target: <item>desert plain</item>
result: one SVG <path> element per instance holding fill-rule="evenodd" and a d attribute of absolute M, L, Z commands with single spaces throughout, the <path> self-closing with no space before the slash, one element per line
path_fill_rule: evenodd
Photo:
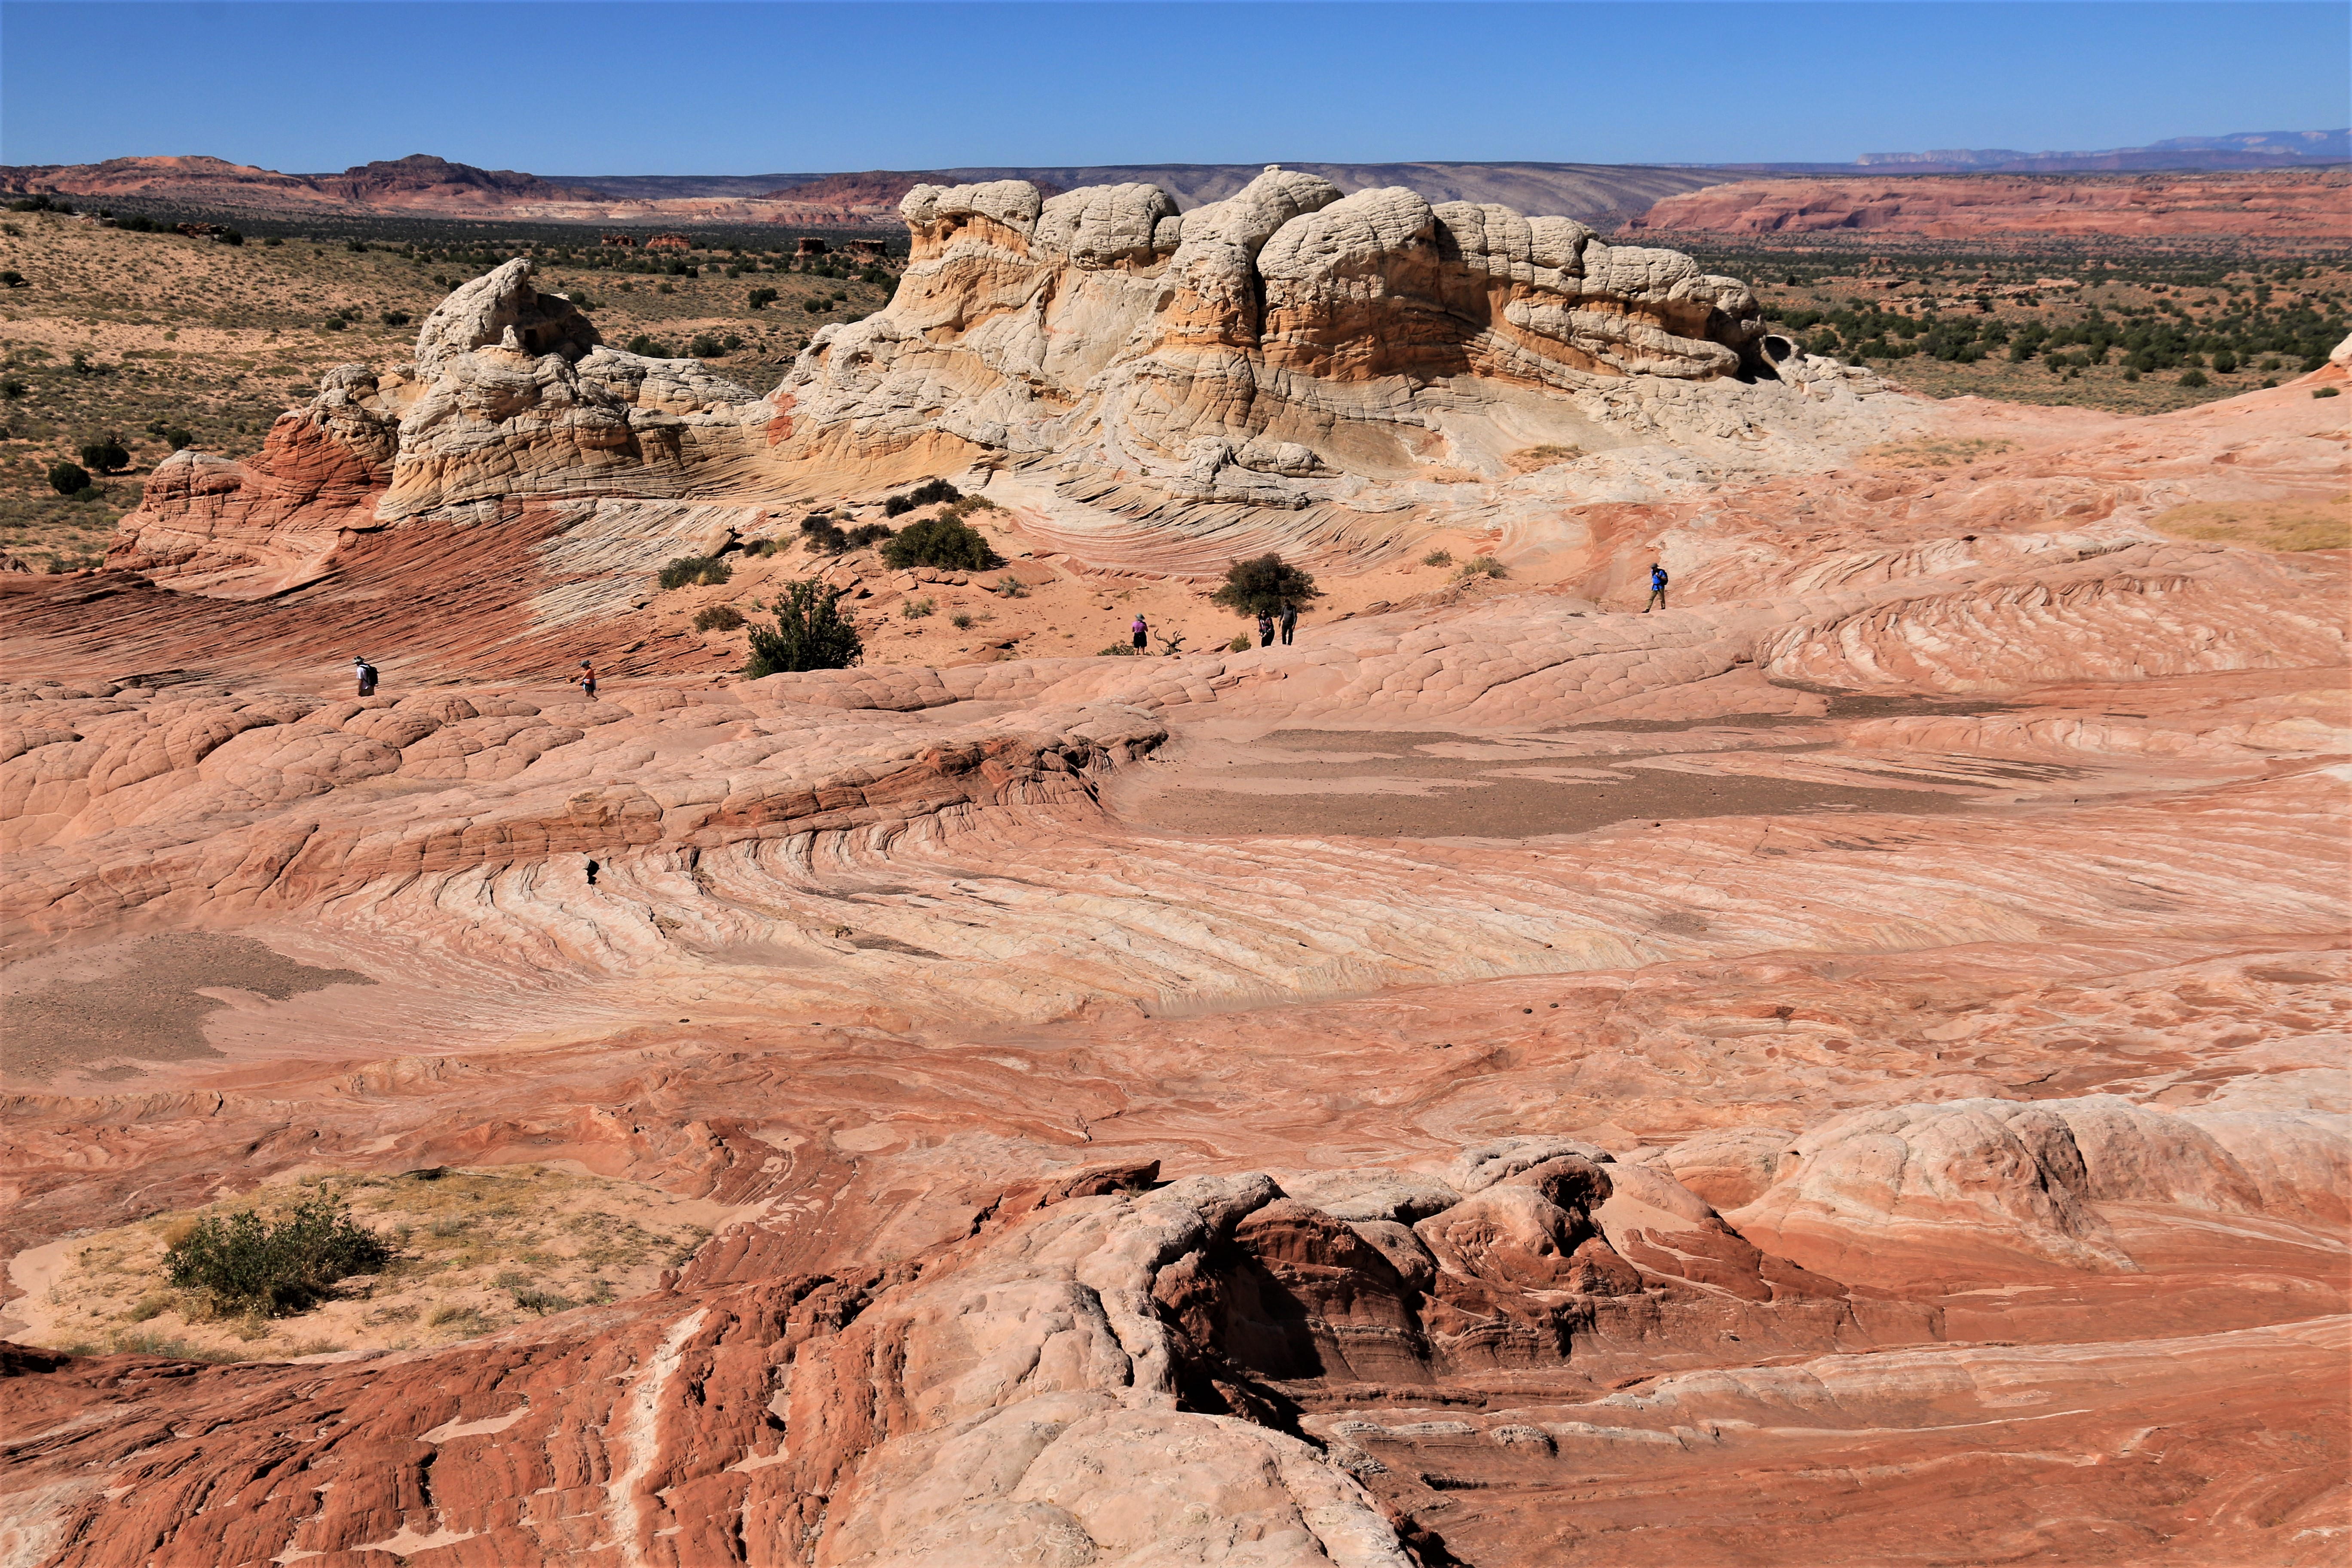
<path fill-rule="evenodd" d="M 94 567 L 4 573 L 8 1037 L 0 1548 L 23 1564 L 769 1565 L 2336 1563 L 2347 1543 L 2346 910 L 2347 404 L 2352 350 L 2167 413 L 1924 395 L 1776 326 L 1750 286 L 1633 234 L 1278 169 L 1189 210 L 1154 186 L 915 185 L 884 304 L 816 328 L 764 390 L 719 361 L 630 352 L 528 254 L 478 270 L 240 446 L 158 455 Z M 385 1240 L 387 1260 L 293 1311 L 231 1313 L 168 1279 L 166 1254 L 207 1219 L 326 1201 Z M 799 579 L 835 590 L 866 641 L 852 668 L 747 674 L 747 639 Z M 1232 562 L 1273 553 L 1315 578 L 1293 641 L 1266 647 L 1214 594 Z M 901 565 L 814 531 L 947 516 L 980 534 L 991 565 Z"/>

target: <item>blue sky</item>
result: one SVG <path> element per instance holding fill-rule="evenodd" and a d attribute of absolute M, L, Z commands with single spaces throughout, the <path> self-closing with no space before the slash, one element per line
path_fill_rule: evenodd
<path fill-rule="evenodd" d="M 1853 3 L 1126 5 L 573 3 L 0 4 L 0 163 L 76 163 L 130 153 L 198 153 L 307 173 L 415 152 L 546 174 L 705 174 L 1102 163 L 1527 159 L 1583 162 L 1844 160 L 1864 152 L 1952 147 L 2092 149 L 2230 132 L 2343 127 L 2352 117 L 2352 7 L 2342 4 Z"/>

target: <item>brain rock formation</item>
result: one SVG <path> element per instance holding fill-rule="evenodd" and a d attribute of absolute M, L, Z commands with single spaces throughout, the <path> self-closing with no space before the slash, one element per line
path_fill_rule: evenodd
<path fill-rule="evenodd" d="M 1794 353 L 1736 282 L 1551 219 L 1270 171 L 1230 199 L 1181 213 L 1156 188 L 918 187 L 905 200 L 915 255 L 887 311 L 826 330 L 765 396 L 691 363 L 623 353 L 515 260 L 453 293 L 402 365 L 339 367 L 246 458 L 185 452 L 159 466 L 101 571 L 1 575 L 0 905 L 9 1016 L 0 1215 L 0 1561 L 34 1565 L 782 1568 L 1687 1568 L 1691 1564 L 2332 1564 L 2343 1548 L 2347 1298 L 2347 559 L 2342 534 L 2352 348 L 2301 381 L 2158 417 L 1927 400 Z M 325 1201 L 379 1235 L 390 1260 L 267 1300 L 173 1278 L 168 1258 L 209 1218 Z M 825 552 L 802 520 L 867 521 L 920 475 L 952 477 L 1002 563 L 978 573 Z M 742 615 L 812 576 L 838 588 L 868 641 L 852 668 L 746 674 Z M 1278 547 L 1323 584 L 1295 641 L 1255 647 L 1208 591 L 1232 555 Z M 1205 635 L 1129 657 L 1129 615 Z M 719 555 L 733 575 L 664 588 L 661 566 Z"/>

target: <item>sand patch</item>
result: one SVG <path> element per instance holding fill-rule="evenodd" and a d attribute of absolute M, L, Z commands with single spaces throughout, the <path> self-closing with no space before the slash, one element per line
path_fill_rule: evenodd
<path fill-rule="evenodd" d="M 639 1296 L 691 1256 L 729 1212 L 724 1205 L 682 1198 L 651 1186 L 531 1164 L 380 1175 L 331 1176 L 273 1184 L 237 1198 L 26 1249 L 9 1263 L 10 1279 L 24 1294 L 7 1303 L 7 1334 L 23 1342 L 93 1353 L 132 1352 L 213 1360 L 271 1359 L 341 1351 L 425 1348 L 510 1327 L 553 1312 Z M 172 1288 L 165 1248 L 200 1219 L 250 1209 L 271 1218 L 322 1193 L 347 1205 L 352 1218 L 394 1247 L 394 1261 L 377 1275 L 343 1280 L 325 1302 L 289 1317 L 222 1316 L 197 1292 Z"/>
<path fill-rule="evenodd" d="M 157 1061 L 220 1057 L 205 1035 L 207 1018 L 223 1008 L 260 1005 L 339 984 L 375 985 L 373 978 L 355 971 L 304 965 L 248 937 L 182 932 L 144 937 L 71 953 L 48 955 L 11 970 L 5 995 L 5 1054 L 0 1059 L 7 1075 L 44 1082 L 62 1069 L 100 1067 L 110 1060 Z"/>
<path fill-rule="evenodd" d="M 2176 507 L 2152 519 L 2148 526 L 2173 538 L 2234 544 L 2280 552 L 2352 548 L 2352 496 L 2322 500 L 2202 502 Z"/>

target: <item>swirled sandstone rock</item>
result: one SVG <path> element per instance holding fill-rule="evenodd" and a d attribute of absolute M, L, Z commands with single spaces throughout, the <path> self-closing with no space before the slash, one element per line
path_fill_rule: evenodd
<path fill-rule="evenodd" d="M 1080 470 L 1087 464 L 1140 471 L 1142 482 L 1183 501 L 1293 508 L 1409 473 L 1430 437 L 1471 438 L 1495 399 L 1520 396 L 1520 416 L 1574 418 L 1569 397 L 1628 381 L 1732 384 L 1743 374 L 1786 395 L 1751 294 L 1737 280 L 1707 276 L 1679 253 L 1606 245 L 1580 223 L 1465 203 L 1431 204 L 1402 186 L 1343 195 L 1318 176 L 1271 168 L 1239 194 L 1180 216 L 1155 187 L 1131 184 L 1073 191 L 1045 200 L 1021 181 L 910 190 L 901 207 L 913 237 L 912 262 L 891 305 L 867 321 L 823 328 L 781 390 L 797 410 L 782 454 L 814 460 L 872 458 L 948 438 L 964 451 Z M 1802 419 L 1805 400 L 1787 395 L 1777 406 Z M 1253 456 L 1279 448 L 1307 455 L 1269 463 Z"/>

